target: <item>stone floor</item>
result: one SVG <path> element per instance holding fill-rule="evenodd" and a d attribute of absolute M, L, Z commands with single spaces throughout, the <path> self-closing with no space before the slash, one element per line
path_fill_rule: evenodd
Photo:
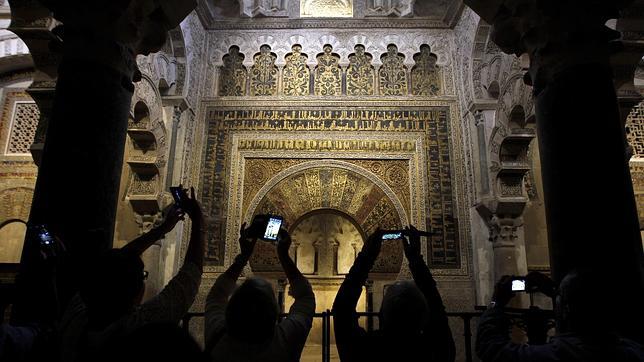
<path fill-rule="evenodd" d="M 301 356 L 300 362 L 318 362 L 322 360 L 322 346 L 313 344 L 307 344 L 304 349 Z M 340 361 L 337 350 L 336 345 L 332 343 L 331 348 L 331 355 L 330 361 Z"/>

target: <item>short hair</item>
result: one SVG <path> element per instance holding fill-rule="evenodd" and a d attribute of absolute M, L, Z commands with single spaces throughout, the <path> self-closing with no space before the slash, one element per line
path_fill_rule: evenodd
<path fill-rule="evenodd" d="M 429 316 L 429 310 L 427 302 L 421 291 L 413 281 L 398 281 L 387 288 L 381 307 L 381 329 L 386 333 L 392 333 L 408 335 L 420 333 L 426 322 Z"/>
<path fill-rule="evenodd" d="M 81 295 L 87 307 L 90 320 L 95 316 L 102 318 L 117 318 L 126 313 L 132 308 L 136 297 L 140 294 L 144 287 L 144 280 L 143 273 L 144 265 L 141 259 L 137 254 L 119 249 L 111 249 L 100 256 L 84 278 L 81 290 Z"/>
<path fill-rule="evenodd" d="M 278 317 L 278 308 L 274 293 L 271 284 L 264 280 L 259 278 L 250 278 L 243 282 L 233 294 L 230 299 L 225 312 L 226 322 L 226 330 L 228 335 L 238 340 L 253 344 L 260 344 L 272 338 L 275 327 Z"/>

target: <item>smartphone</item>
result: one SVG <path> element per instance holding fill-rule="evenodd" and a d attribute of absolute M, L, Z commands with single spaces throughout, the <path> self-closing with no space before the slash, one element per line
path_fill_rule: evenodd
<path fill-rule="evenodd" d="M 53 245 L 55 240 L 51 234 L 44 225 L 38 225 L 34 227 L 34 228 L 37 234 L 41 244 L 45 246 L 49 246 Z"/>
<path fill-rule="evenodd" d="M 402 232 L 393 232 L 389 233 L 386 233 L 382 235 L 382 240 L 392 240 L 401 239 L 403 234 Z"/>
<path fill-rule="evenodd" d="M 170 191 L 176 204 L 180 207 L 183 201 L 187 196 L 186 192 L 181 185 L 174 187 L 170 187 Z"/>
<path fill-rule="evenodd" d="M 277 240 L 278 234 L 280 229 L 283 222 L 283 218 L 278 216 L 270 215 L 264 232 L 263 239 L 271 241 Z"/>
<path fill-rule="evenodd" d="M 525 278 L 520 277 L 512 278 L 512 282 L 511 287 L 512 292 L 525 292 L 527 288 L 526 287 L 526 282 Z"/>

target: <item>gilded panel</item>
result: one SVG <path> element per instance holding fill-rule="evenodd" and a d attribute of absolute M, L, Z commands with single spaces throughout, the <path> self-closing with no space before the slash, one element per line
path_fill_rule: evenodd
<path fill-rule="evenodd" d="M 246 89 L 247 71 L 243 64 L 245 56 L 239 52 L 239 47 L 235 46 L 231 46 L 228 53 L 222 58 L 223 64 L 220 75 L 219 91 L 219 95 L 224 96 L 242 96 L 246 95 Z"/>
<path fill-rule="evenodd" d="M 408 94 L 408 88 L 407 69 L 403 62 L 405 58 L 403 54 L 398 53 L 397 45 L 391 44 L 387 48 L 387 53 L 381 56 L 382 65 L 379 70 L 380 92 L 381 95 L 390 96 L 402 96 Z"/>
<path fill-rule="evenodd" d="M 352 53 L 349 57 L 349 65 L 347 69 L 347 75 L 346 79 L 347 85 L 347 95 L 354 96 L 374 95 L 375 70 L 371 63 L 373 58 L 370 53 L 365 53 L 365 48 L 363 45 L 359 44 L 355 46 L 355 53 Z"/>
<path fill-rule="evenodd" d="M 271 47 L 267 45 L 262 45 L 260 48 L 260 52 L 254 56 L 254 63 L 251 69 L 250 76 L 250 92 L 251 96 L 272 96 L 277 94 L 278 76 L 278 70 L 275 64 L 277 58 L 276 54 L 271 52 Z"/>
<path fill-rule="evenodd" d="M 431 52 L 431 48 L 425 44 L 420 46 L 420 53 L 415 54 L 414 57 L 415 64 L 411 71 L 411 75 L 412 95 L 429 96 L 434 96 L 440 94 L 440 78 L 439 69 L 437 65 L 437 56 Z"/>
<path fill-rule="evenodd" d="M 308 58 L 306 54 L 301 53 L 301 45 L 294 45 L 292 48 L 292 53 L 287 54 L 285 58 L 286 63 L 283 72 L 283 89 L 284 95 L 291 96 L 304 96 L 310 94 L 309 86 L 310 82 L 310 71 L 306 63 Z"/>
<path fill-rule="evenodd" d="M 342 71 L 339 65 L 340 57 L 338 54 L 332 52 L 333 48 L 329 45 L 325 45 L 323 49 L 325 51 L 317 56 L 317 60 L 318 64 L 315 69 L 314 92 L 315 95 L 326 96 L 340 96 L 342 93 Z"/>

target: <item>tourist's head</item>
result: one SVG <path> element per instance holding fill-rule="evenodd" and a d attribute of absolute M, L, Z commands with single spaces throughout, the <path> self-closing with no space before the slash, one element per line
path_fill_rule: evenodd
<path fill-rule="evenodd" d="M 265 280 L 260 278 L 249 278 L 232 294 L 226 309 L 226 326 L 228 335 L 238 340 L 253 344 L 260 344 L 271 339 L 273 335 L 274 330 L 278 317 L 278 307 L 274 292 L 271 284 Z"/>
<path fill-rule="evenodd" d="M 138 255 L 118 249 L 112 249 L 99 257 L 91 266 L 84 278 L 81 294 L 88 308 L 90 320 L 105 322 L 115 319 L 130 311 L 133 307 L 141 302 L 144 290 L 144 264 Z"/>
<path fill-rule="evenodd" d="M 611 284 L 604 276 L 594 272 L 584 271 L 572 271 L 564 277 L 560 284 L 556 302 L 557 311 L 561 325 L 559 327 L 560 331 L 587 333 L 594 331 L 608 331 L 612 329 L 612 313 L 615 303 L 611 289 Z"/>
<path fill-rule="evenodd" d="M 386 334 L 400 336 L 416 335 L 421 331 L 428 318 L 429 310 L 425 297 L 413 281 L 399 281 L 387 288 L 381 307 L 381 328 Z"/>

